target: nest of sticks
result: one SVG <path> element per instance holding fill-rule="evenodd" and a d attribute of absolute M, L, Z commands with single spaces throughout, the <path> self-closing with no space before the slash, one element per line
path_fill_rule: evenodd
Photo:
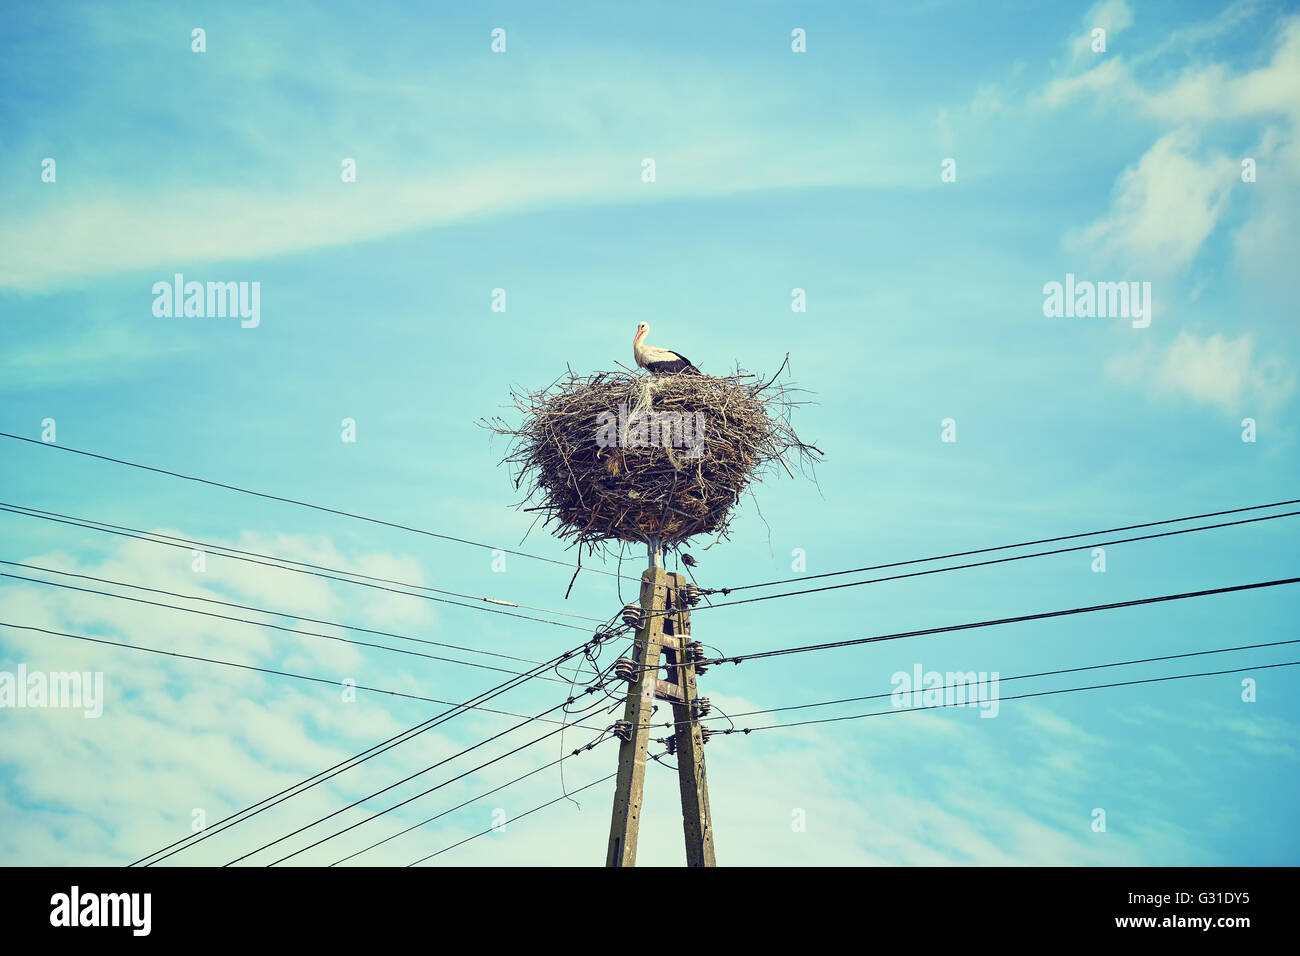
<path fill-rule="evenodd" d="M 571 370 L 543 390 L 511 389 L 512 406 L 523 418 L 516 426 L 497 416 L 478 423 L 511 442 L 502 463 L 510 467 L 516 488 L 527 492 L 519 507 L 538 513 L 557 536 L 594 552 L 613 542 L 656 542 L 670 548 L 702 533 L 726 537 L 736 503 L 753 482 L 772 470 L 795 476 L 791 466 L 806 473 L 822 451 L 798 438 L 789 420 L 803 390 L 775 377 L 763 384 L 744 371 L 721 377 L 700 374 L 650 375 L 618 371 L 579 376 Z"/>

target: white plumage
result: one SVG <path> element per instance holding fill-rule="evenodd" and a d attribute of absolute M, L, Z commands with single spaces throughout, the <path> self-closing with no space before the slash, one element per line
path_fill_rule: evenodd
<path fill-rule="evenodd" d="M 657 374 L 674 374 L 679 373 L 700 374 L 688 358 L 674 351 L 647 345 L 643 341 L 648 334 L 650 324 L 642 322 L 638 325 L 634 343 L 634 355 L 638 366 Z"/>

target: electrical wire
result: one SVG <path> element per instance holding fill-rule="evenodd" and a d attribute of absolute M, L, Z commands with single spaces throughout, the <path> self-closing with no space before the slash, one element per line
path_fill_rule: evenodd
<path fill-rule="evenodd" d="M 337 516 L 346 517 L 384 527 L 411 532 L 433 538 L 527 558 L 566 567 L 578 567 L 572 563 L 515 550 L 498 547 L 485 543 L 311 503 L 303 500 L 262 492 L 239 486 L 186 474 L 63 445 L 48 443 L 6 432 L 0 432 L 1 437 L 113 463 L 278 502 L 290 504 Z M 587 569 L 599 573 L 614 576 L 614 572 L 593 568 Z"/>
<path fill-rule="evenodd" d="M 591 742 L 569 753 L 476 796 L 456 806 L 423 820 L 330 864 L 330 868 L 339 865 L 428 824 L 488 796 L 494 794 L 560 763 L 567 757 L 575 757 L 593 748 L 608 739 L 607 732 Z"/>
<path fill-rule="evenodd" d="M 457 664 L 500 673 L 520 674 L 524 672 L 501 667 L 425 653 L 418 651 L 300 629 L 192 608 L 183 607 L 162 602 L 52 581 L 47 581 L 0 571 L 0 577 L 122 600 L 264 628 L 272 629 L 296 635 L 313 637 L 437 661 Z M 562 678 L 543 674 L 537 676 L 541 679 L 554 682 L 569 683 Z"/>
<path fill-rule="evenodd" d="M 45 443 L 9 433 L 0 432 L 0 437 L 6 437 L 29 443 L 56 448 L 89 457 L 132 467 L 280 502 L 287 503 L 361 521 L 412 532 L 460 544 L 478 547 L 564 566 L 581 567 L 568 562 L 560 561 L 506 548 L 495 548 L 494 546 L 470 540 L 337 509 L 333 509 L 285 496 L 269 494 L 231 484 L 223 483 L 137 463 L 70 447 Z M 742 660 L 784 655 L 784 654 L 791 654 L 791 653 L 807 652 L 807 651 L 820 650 L 908 636 L 945 632 L 1208 595 L 1214 595 L 1214 594 L 1222 594 L 1222 593 L 1228 593 L 1228 592 L 1295 583 L 1300 581 L 1300 577 L 1142 599 L 1116 603 L 1080 608 L 953 626 L 794 648 L 786 648 L 735 657 L 714 659 L 713 661 L 708 661 L 707 663 L 733 662 L 733 663 L 740 663 Z M 1026 558 L 1039 557 L 1094 547 L 1101 547 L 1241 524 L 1253 523 L 1278 518 L 1299 515 L 1299 511 L 1189 529 L 1181 529 L 1152 535 L 1138 536 L 1117 541 L 1109 541 L 1027 555 L 1017 556 L 889 577 L 870 581 L 847 582 L 846 584 L 823 587 L 772 595 L 768 595 L 734 602 L 721 602 L 713 607 L 727 606 L 802 594 L 816 593 L 846 587 L 873 583 L 951 570 L 1001 563 L 1005 561 L 1024 560 Z M 1034 545 L 1035 545 L 1091 535 L 1112 533 L 1117 531 L 1129 530 L 1289 504 L 1300 503 L 1300 498 L 1293 501 L 1281 502 L 1273 505 L 1260 505 L 1188 517 L 1189 518 L 1168 519 L 1095 532 L 1082 533 L 1026 542 L 1017 545 L 1007 545 L 945 555 L 927 559 L 917 559 L 903 562 L 894 562 L 892 564 L 873 566 L 868 568 L 845 570 L 844 571 L 837 571 L 837 572 L 830 572 L 782 581 L 766 582 L 761 584 L 744 585 L 716 590 L 708 593 L 716 593 L 719 591 L 725 595 L 733 591 L 744 590 L 744 589 L 750 589 L 750 588 L 758 588 L 759 587 L 766 587 L 784 583 L 792 583 L 817 578 L 833 577 L 838 575 L 874 570 L 934 560 L 993 552 L 1013 548 Z M 36 631 L 62 637 L 78 639 L 114 646 L 176 656 L 181 658 L 198 660 L 286 676 L 296 677 L 301 679 L 316 680 L 320 682 L 333 683 L 339 686 L 348 686 L 337 682 L 226 662 L 224 662 L 129 644 L 108 641 L 68 633 L 27 626 L 0 622 L 0 626 Z M 1084 690 L 1104 689 L 1107 688 L 1190 678 L 1192 677 L 1219 675 L 1228 673 L 1239 673 L 1250 668 L 1236 668 L 1236 669 L 1230 669 L 1230 670 L 1212 671 L 1197 674 L 1172 675 L 1172 676 L 1149 678 L 1143 680 L 1126 681 L 1108 684 L 1090 685 L 1085 687 L 1067 688 L 1000 698 L 1002 701 L 1028 698 L 1061 693 L 1077 692 L 1077 691 L 1083 691 Z M 69 585 L 58 584 L 54 582 L 44 582 L 35 579 L 23 578 L 17 575 L 2 575 L 7 577 L 15 577 L 21 580 L 32 581 L 33 583 L 41 583 L 41 584 L 49 584 L 58 587 L 71 587 L 73 590 L 87 591 L 88 593 L 95 593 L 173 609 L 188 611 L 231 620 L 244 620 L 227 617 L 226 615 L 209 614 L 210 613 L 132 598 L 123 595 L 115 595 L 90 589 L 76 588 Z M 782 727 L 804 726 L 808 724 L 833 722 L 833 721 L 839 721 L 839 720 L 846 720 L 846 719 L 856 719 L 858 717 L 889 715 L 900 711 L 883 711 L 876 714 L 852 715 L 847 717 L 826 718 L 821 720 L 803 721 L 789 724 L 768 725 L 760 728 L 751 728 L 751 729 L 777 729 Z M 258 622 L 243 621 L 243 623 L 269 627 L 308 635 L 335 639 L 336 640 L 343 640 L 350 643 L 363 644 L 363 646 L 369 646 L 431 658 L 432 655 L 418 654 L 417 652 L 385 647 L 381 645 L 371 645 L 371 644 L 365 644 L 365 642 L 348 641 L 344 638 L 337 638 L 337 637 L 332 637 L 331 635 L 311 634 L 311 632 L 295 631 L 269 624 L 259 624 Z M 1236 650 L 1237 649 L 1244 649 L 1250 647 L 1272 646 L 1272 645 L 1246 645 L 1241 648 L 1220 649 L 1212 651 L 1192 652 L 1180 655 L 1168 655 L 1167 657 L 1151 658 L 1139 662 L 1121 662 L 1126 665 L 1127 663 L 1140 663 L 1149 661 L 1170 659 L 1174 657 L 1193 656 L 1198 654 L 1218 653 L 1224 650 Z M 476 770 L 525 748 L 557 733 L 561 733 L 566 726 L 574 726 L 566 722 L 561 722 L 561 727 L 479 767 Z M 1119 663 L 1115 664 L 1090 665 L 1084 668 L 1067 668 L 1058 671 L 1043 672 L 1039 675 L 1021 675 L 1007 679 L 1008 680 L 1020 679 L 1022 677 L 1054 675 L 1055 673 L 1073 672 L 1075 670 L 1096 669 L 1096 668 L 1102 668 L 1102 667 L 1110 667 L 1110 666 L 1121 666 Z M 439 854 L 485 834 L 493 831 L 490 829 L 416 861 L 412 866 L 426 861 Z M 374 692 L 387 693 L 396 696 L 410 697 L 435 703 L 449 703 L 444 701 L 436 701 L 430 698 L 422 698 L 414 695 L 402 694 L 395 692 L 378 689 L 378 688 L 358 687 L 360 689 L 374 691 Z M 353 826 L 325 838 L 276 862 L 281 862 L 322 843 L 361 824 L 354 824 Z M 451 782 L 450 780 L 415 797 L 409 799 L 369 818 L 371 820 Z M 1280 663 L 1280 664 L 1262 665 L 1253 669 L 1266 669 L 1266 668 L 1274 668 L 1300 665 L 1300 661 L 1286 662 L 1286 663 Z M 535 812 L 566 798 L 564 795 L 538 807 L 528 811 L 515 820 Z M 581 791 L 597 785 L 611 779 L 613 776 L 615 776 L 614 773 L 600 780 L 591 782 L 573 793 L 581 792 Z M 531 608 L 543 613 L 555 614 L 569 617 L 581 617 L 573 614 L 568 614 L 543 608 Z M 470 597 L 472 599 L 472 596 L 455 594 L 455 592 L 441 592 L 431 588 L 422 588 L 420 585 L 403 585 L 429 590 L 436 593 L 452 594 L 458 597 Z M 608 572 L 601 569 L 589 569 L 602 574 L 610 575 L 621 579 L 623 576 L 616 572 Z M 442 658 L 433 658 L 433 659 L 448 661 L 453 663 L 461 663 L 461 664 L 468 664 L 469 666 L 483 666 L 483 665 L 475 665 L 464 661 Z M 521 717 L 503 711 L 490 711 L 488 708 L 472 708 L 472 709 L 483 709 L 498 714 Z M 497 738 L 493 737 L 469 748 L 461 753 L 467 752 L 476 748 L 484 743 Z M 541 715 L 525 719 L 525 723 L 542 719 Z M 18 514 L 25 512 L 10 507 L 4 509 Z M 573 701 L 572 697 L 561 706 L 566 708 Z M 523 675 L 518 672 L 506 672 L 513 673 L 518 676 L 544 676 L 544 675 Z M 1288 643 L 1294 643 L 1293 641 L 1273 642 L 1273 644 L 1287 644 Z M 502 604 L 503 602 L 493 602 L 492 599 L 482 598 L 483 601 Z M 722 732 L 728 734 L 740 731 L 734 729 Z M 814 703 L 812 705 L 798 705 L 799 707 L 822 706 Z M 345 583 L 362 583 L 358 581 L 346 581 L 346 579 L 337 579 L 345 581 Z M 539 768 L 529 774 L 524 775 L 525 777 L 546 768 Z M 908 708 L 908 709 L 933 709 L 932 707 Z M 553 621 L 542 622 L 566 626 Z M 398 593 L 408 593 L 410 596 L 423 596 L 423 595 L 415 595 L 415 594 L 410 594 L 410 592 L 397 592 Z M 776 708 L 772 710 L 797 709 L 797 708 Z M 494 610 L 489 608 L 475 608 L 480 610 Z M 515 617 L 527 617 L 526 615 L 510 615 Z M 474 605 L 460 605 L 460 606 L 467 606 L 467 607 L 475 607 Z M 750 729 L 743 730 L 744 733 L 749 733 Z M 537 618 L 527 618 L 532 620 L 542 620 Z M 551 766 L 559 760 L 545 766 Z M 586 618 L 586 620 L 595 620 L 594 618 Z M 358 577 L 367 577 L 363 575 L 356 575 Z M 461 779 L 460 777 L 453 778 L 453 780 Z M 494 611 L 496 613 L 510 613 Z M 292 568 L 286 568 L 286 570 L 293 570 Z M 216 553 L 216 548 L 211 549 Z M 589 691 L 597 688 L 589 688 Z M 550 710 L 542 713 L 550 713 Z M 166 543 L 161 541 L 155 543 Z M 275 613 L 275 612 L 264 612 L 264 613 Z M 762 713 L 761 711 L 751 713 Z M 629 577 L 629 580 L 636 580 Z M 350 573 L 350 572 L 340 572 L 340 573 Z M 446 603 L 456 603 L 456 602 L 446 602 Z M 200 600 L 206 600 L 199 597 Z M 467 774 L 475 771 L 469 771 Z M 496 792 L 495 790 L 488 793 Z M 185 539 L 177 539 L 177 540 L 185 540 Z M 222 555 L 222 556 L 230 556 L 230 555 Z M 273 560 L 281 560 L 281 559 L 273 559 Z M 574 628 L 574 629 L 582 629 L 582 628 Z M 943 705 L 935 705 L 935 706 L 943 706 Z M 515 726 L 523 726 L 523 724 Z M 225 603 L 225 602 L 218 602 L 218 603 Z M 406 778 L 408 781 L 410 777 Z M 152 539 L 146 539 L 146 540 L 152 540 Z M 453 756 L 459 756 L 459 754 Z M 426 769 L 432 769 L 432 768 L 426 768 Z M 399 782 L 405 782 L 405 780 Z M 385 789 L 391 789 L 391 788 L 385 788 Z M 328 817 L 322 819 L 328 819 Z M 436 818 L 430 818 L 430 819 L 436 819 Z M 367 821 L 361 821 L 361 822 L 367 822 Z M 409 831 L 403 831 L 403 832 L 409 832 Z"/>
<path fill-rule="evenodd" d="M 286 839 L 329 819 L 370 799 L 409 781 L 431 770 L 479 747 L 535 720 L 538 720 L 553 711 L 561 707 L 567 707 L 573 703 L 575 698 L 571 697 L 559 705 L 554 706 L 542 712 L 534 718 L 526 719 L 521 723 L 498 734 L 481 741 L 445 759 L 412 774 L 392 784 L 353 803 L 316 820 L 288 834 L 286 834 L 269 843 L 224 864 L 224 866 L 230 866 L 262 850 L 281 842 Z M 597 632 L 590 641 L 566 652 L 559 657 L 560 661 L 565 660 L 584 650 L 584 648 L 592 644 L 599 644 L 604 642 L 609 636 L 604 630 Z M 582 726 L 574 722 L 561 722 L 561 731 L 566 726 Z M 505 690 L 496 690 L 489 696 L 495 696 L 506 691 Z M 595 688 L 589 688 L 585 693 L 590 693 L 594 692 Z M 525 678 L 518 681 L 521 683 L 528 678 Z M 611 617 L 610 622 L 615 618 Z M 423 729 L 417 732 L 422 733 Z M 363 759 L 370 759 L 370 756 Z M 400 740 L 398 743 L 405 742 Z"/>
<path fill-rule="evenodd" d="M 1285 640 L 1188 652 L 1138 659 L 1080 666 L 1002 677 L 997 677 L 1000 683 L 1102 669 L 1129 666 L 1245 650 L 1288 645 L 1300 643 L 1300 639 Z M 734 714 L 726 719 L 831 706 L 893 697 L 901 691 L 892 691 L 863 696 L 762 709 Z M 925 692 L 950 690 L 969 686 L 969 682 L 958 682 L 937 687 L 923 688 Z M 665 722 L 659 726 L 678 726 L 691 723 L 691 720 Z M 722 713 L 697 718 L 701 721 L 716 720 L 726 716 Z M 921 692 L 914 688 L 909 694 Z"/>
<path fill-rule="evenodd" d="M 431 591 L 436 589 L 293 560 L 154 532 L 148 532 L 88 519 L 79 518 L 0 502 L 0 510 L 22 516 L 34 518 L 186 550 L 196 547 L 216 556 L 277 569 L 374 589 L 415 598 L 534 621 L 585 632 L 588 628 L 562 622 L 539 618 L 475 604 L 466 604 L 461 602 L 372 583 L 378 581 Z M 507 603 L 512 606 L 522 606 L 515 603 L 483 597 L 472 599 L 489 604 Z M 577 617 L 567 612 L 545 612 Z M 250 554 L 268 560 L 255 560 Z M 591 622 L 599 619 L 585 618 Z"/>
<path fill-rule="evenodd" d="M 1300 660 L 1296 661 L 1255 665 L 1214 671 L 1174 675 L 1068 688 L 1063 688 L 1009 696 L 1001 696 L 997 698 L 999 704 L 1008 701 L 1093 690 L 1139 685 L 1210 676 L 1218 676 L 1256 670 L 1263 670 L 1300 665 Z M 946 703 L 843 716 L 760 726 L 735 730 L 714 731 L 721 735 L 739 733 L 747 735 L 752 732 L 827 723 L 958 706 L 970 706 L 966 704 L 950 704 Z"/>
<path fill-rule="evenodd" d="M 1098 542 L 1051 550 L 906 573 L 742 599 L 735 601 L 724 601 L 693 609 L 696 612 L 796 596 L 826 592 L 835 590 L 948 572 L 952 571 L 993 565 L 1115 545 L 1253 523 L 1300 515 L 1300 511 L 1296 511 L 1235 521 Z M 665 615 L 675 613 L 672 609 L 647 613 Z"/>
<path fill-rule="evenodd" d="M 313 618 L 300 613 L 280 611 L 192 594 L 151 587 L 113 579 L 55 569 L 37 565 L 0 559 L 0 565 L 8 566 L 95 582 L 188 600 L 198 601 L 237 609 L 335 627 L 351 631 L 393 638 L 431 646 L 441 647 L 529 664 L 540 664 L 544 662 L 488 650 L 452 644 L 323 619 Z"/>
<path fill-rule="evenodd" d="M 1129 607 L 1287 585 L 1300 582 L 1300 576 L 1282 579 L 1194 591 L 1046 612 L 1042 612 L 990 620 L 907 631 L 883 635 L 771 650 L 705 660 L 706 665 L 721 663 L 739 663 L 743 661 L 851 646 L 910 637 L 953 632 L 1012 623 L 1017 623 Z"/>
<path fill-rule="evenodd" d="M 541 718 L 562 706 L 556 705 L 501 732 L 476 743 L 453 755 L 428 766 L 297 829 L 228 862 L 223 866 L 230 866 L 357 806 L 368 801 L 436 768 Z M 367 823 L 379 818 L 409 803 L 533 745 L 560 733 L 568 723 L 562 723 L 560 727 L 500 755 L 476 767 L 352 824 L 274 861 L 268 865 L 273 866 L 283 862 Z"/>
<path fill-rule="evenodd" d="M 412 867 L 465 844 L 473 840 L 493 832 L 492 827 L 419 859 L 407 866 Z M 564 794 L 549 801 L 522 813 L 508 821 L 515 822 L 565 799 Z M 606 782 L 617 776 L 617 771 L 570 792 L 572 794 L 576 794 Z"/>
<path fill-rule="evenodd" d="M 1055 690 L 999 698 L 999 702 L 1026 698 L 1109 688 L 1192 678 L 1300 665 L 1300 661 L 1288 662 L 1192 674 L 1172 675 L 1163 677 Z M 932 705 L 927 707 L 908 708 L 842 717 L 719 732 L 725 735 L 732 733 L 748 734 L 757 730 L 774 729 L 892 714 L 920 710 L 938 709 L 944 706 L 960 706 L 956 705 Z M 418 859 L 407 866 L 415 866 L 495 831 L 491 827 Z M 514 822 L 564 800 L 563 794 L 513 818 L 510 822 Z M 618 775 L 616 771 L 571 792 L 578 793 L 607 782 Z M 650 756 L 657 761 L 667 752 L 663 751 Z"/>
<path fill-rule="evenodd" d="M 527 682 L 528 677 L 514 677 L 478 694 L 446 711 L 424 720 L 410 728 L 365 749 L 274 794 L 229 815 L 199 834 L 192 833 L 133 862 L 131 867 L 151 860 L 147 865 L 158 863 L 210 837 L 227 830 L 356 767 L 453 719 L 468 710 L 472 704 L 480 704 L 503 694 Z M 585 645 L 566 651 L 538 667 L 535 671 L 555 661 L 564 661 L 580 651 Z M 591 641 L 599 642 L 603 636 L 598 632 Z"/>
<path fill-rule="evenodd" d="M 131 644 L 33 626 L 0 621 L 0 627 L 29 631 L 102 645 L 151 653 L 278 676 L 381 694 L 449 706 L 465 706 L 454 702 L 376 687 L 251 665 Z M 517 713 L 474 706 L 468 708 L 496 715 L 514 717 L 528 717 Z M 585 727 L 584 729 L 598 730 L 601 728 Z M 553 723 L 564 723 L 559 721 L 545 721 Z"/>
<path fill-rule="evenodd" d="M 1121 532 L 1272 508 L 1300 504 L 1300 498 L 1243 507 L 1128 525 L 1001 545 L 863 567 L 801 576 L 793 578 L 714 589 L 712 593 L 728 594 L 732 592 L 850 574 L 867 572 L 920 563 L 949 559 L 1056 542 L 1075 538 L 1117 533 Z"/>

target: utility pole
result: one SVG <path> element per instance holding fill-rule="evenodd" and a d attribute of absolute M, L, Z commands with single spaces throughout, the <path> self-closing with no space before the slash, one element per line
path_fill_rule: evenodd
<path fill-rule="evenodd" d="M 670 702 L 674 716 L 673 747 L 677 754 L 687 860 L 688 866 L 715 866 L 715 860 L 703 754 L 704 734 L 698 721 L 707 711 L 707 700 L 697 699 L 695 660 L 703 655 L 691 639 L 685 576 L 665 572 L 658 539 L 648 543 L 648 567 L 642 576 L 639 621 L 635 635 L 633 657 L 616 663 L 616 674 L 629 681 L 623 722 L 616 728 L 621 742 L 606 866 L 619 867 L 635 865 L 652 712 L 656 698 Z M 661 663 L 668 668 L 668 681 L 659 678 Z M 635 607 L 625 609 L 625 621 L 635 613 Z"/>
<path fill-rule="evenodd" d="M 687 577 L 675 573 L 673 595 L 676 600 L 675 629 L 680 649 L 668 652 L 677 666 L 669 671 L 676 676 L 677 691 L 671 700 L 674 719 L 674 749 L 677 756 L 687 866 L 716 867 L 704 757 L 705 735 L 698 719 L 709 712 L 708 699 L 698 697 L 696 684 L 697 666 L 694 660 L 703 656 L 700 648 L 691 641 L 689 604 L 682 598 L 686 593 Z"/>

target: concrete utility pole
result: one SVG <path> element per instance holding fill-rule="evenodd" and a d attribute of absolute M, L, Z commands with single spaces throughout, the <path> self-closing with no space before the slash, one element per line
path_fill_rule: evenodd
<path fill-rule="evenodd" d="M 640 600 L 640 623 L 636 631 L 628 687 L 607 857 L 607 867 L 635 866 L 651 718 L 655 698 L 671 702 L 675 721 L 673 737 L 677 754 L 687 860 L 688 866 L 716 866 L 703 753 L 704 736 L 698 721 L 704 712 L 697 698 L 695 664 L 691 645 L 689 611 L 684 597 L 687 578 L 664 571 L 658 540 L 649 544 L 649 566 L 642 576 Z M 668 670 L 668 680 L 659 679 L 660 660 Z"/>

